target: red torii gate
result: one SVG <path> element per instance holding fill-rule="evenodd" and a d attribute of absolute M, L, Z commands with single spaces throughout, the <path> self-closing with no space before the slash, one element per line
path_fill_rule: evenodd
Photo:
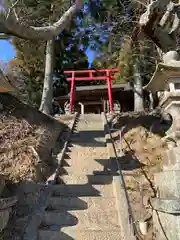
<path fill-rule="evenodd" d="M 102 69 L 100 70 L 80 70 L 74 71 L 72 70 L 68 71 L 64 71 L 64 74 L 69 75 L 71 74 L 71 77 L 67 77 L 67 81 L 71 81 L 70 100 L 70 112 L 72 113 L 73 108 L 75 101 L 75 81 L 84 81 L 101 80 L 105 80 L 107 81 L 108 89 L 108 95 L 110 107 L 110 111 L 113 112 L 113 106 L 112 91 L 112 87 L 111 80 L 115 79 L 115 76 L 111 76 L 112 73 L 115 73 L 119 71 L 118 69 Z M 93 76 L 93 73 L 101 73 L 106 75 L 98 76 Z M 75 75 L 81 75 L 83 74 L 88 74 L 89 76 L 85 77 L 87 76 L 80 77 Z"/>

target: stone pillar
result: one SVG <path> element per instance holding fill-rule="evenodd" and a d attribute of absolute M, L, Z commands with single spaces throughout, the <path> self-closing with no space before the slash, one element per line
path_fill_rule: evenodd
<path fill-rule="evenodd" d="M 172 117 L 173 121 L 171 126 L 163 140 L 167 143 L 168 149 L 164 154 L 163 165 L 163 171 L 155 174 L 154 178 L 156 186 L 158 190 L 158 197 L 151 199 L 151 204 L 153 208 L 153 223 L 156 235 L 156 239 L 161 240 L 165 240 L 169 239 L 176 240 L 180 239 L 180 93 L 176 92 L 174 87 L 174 83 L 171 82 L 169 85 L 170 92 L 165 95 L 164 100 L 162 99 L 160 108 L 161 106 L 167 114 L 168 112 Z"/>
<path fill-rule="evenodd" d="M 103 112 L 106 113 L 106 100 L 103 100 Z"/>
<path fill-rule="evenodd" d="M 110 108 L 109 103 L 110 102 L 106 101 L 107 107 L 107 113 L 110 113 Z"/>
<path fill-rule="evenodd" d="M 154 92 L 164 92 L 160 98 L 159 104 L 159 108 L 165 113 L 171 115 L 172 121 L 170 129 L 166 133 L 166 135 L 163 139 L 166 143 L 168 147 L 164 154 L 163 162 L 162 171 L 154 175 L 154 183 L 157 190 L 156 196 L 150 199 L 150 205 L 153 210 L 153 215 L 154 239 L 161 240 L 180 240 L 180 76 L 180 66 L 167 64 L 163 63 L 159 63 L 156 67 L 156 69 L 150 81 L 143 89 Z"/>
<path fill-rule="evenodd" d="M 153 110 L 154 102 L 152 92 L 149 93 L 150 104 L 149 109 L 152 110 Z"/>
<path fill-rule="evenodd" d="M 79 104 L 81 105 L 81 114 L 84 115 L 84 104 L 80 102 Z"/>

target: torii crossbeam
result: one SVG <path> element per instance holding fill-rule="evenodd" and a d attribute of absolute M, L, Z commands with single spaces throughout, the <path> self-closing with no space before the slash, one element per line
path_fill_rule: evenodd
<path fill-rule="evenodd" d="M 106 80 L 108 87 L 108 95 L 110 107 L 110 111 L 113 112 L 113 106 L 112 89 L 112 85 L 111 80 L 115 79 L 115 76 L 113 76 L 110 74 L 119 72 L 119 70 L 117 69 L 106 69 L 96 70 L 92 70 L 88 69 L 90 70 L 81 70 L 73 71 L 75 70 L 64 71 L 64 74 L 69 75 L 71 75 L 71 77 L 67 77 L 67 81 L 71 81 L 70 100 L 70 111 L 72 114 L 74 103 L 75 105 L 75 81 L 89 81 L 96 80 L 94 81 L 101 80 Z M 102 74 L 102 76 L 93 76 L 94 73 Z M 81 75 L 81 77 L 79 76 L 77 75 Z M 82 76 L 83 75 L 85 76 Z"/>

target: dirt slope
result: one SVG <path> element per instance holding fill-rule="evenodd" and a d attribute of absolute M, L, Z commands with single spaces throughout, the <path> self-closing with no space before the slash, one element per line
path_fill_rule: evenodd
<path fill-rule="evenodd" d="M 56 140 L 65 125 L 43 114 L 37 110 L 21 102 L 10 94 L 0 94 L 0 104 L 1 108 L 0 113 L 0 174 L 5 174 L 10 181 L 16 182 L 22 180 L 32 180 L 36 181 L 43 180 L 44 171 L 45 171 L 49 168 L 51 151 Z M 49 174 L 46 172 L 47 176 Z"/>
<path fill-rule="evenodd" d="M 162 170 L 163 160 L 163 156 L 166 149 L 166 145 L 162 140 L 163 136 L 165 136 L 165 132 L 170 126 L 167 124 L 162 124 L 159 117 L 154 116 L 147 114 L 141 114 L 130 113 L 119 116 L 116 117 L 116 122 L 115 127 L 122 131 L 123 140 L 122 143 L 122 147 L 124 156 L 120 158 L 121 167 L 124 175 L 126 184 L 130 198 L 130 200 L 133 210 L 135 220 L 138 228 L 138 220 L 145 220 L 149 219 L 149 235 L 144 239 L 152 239 L 152 230 L 151 217 L 152 213 L 150 208 L 148 208 L 147 199 L 156 195 L 156 187 L 154 184 L 154 173 Z M 120 142 L 118 133 L 114 133 L 113 136 L 118 150 L 120 153 Z"/>

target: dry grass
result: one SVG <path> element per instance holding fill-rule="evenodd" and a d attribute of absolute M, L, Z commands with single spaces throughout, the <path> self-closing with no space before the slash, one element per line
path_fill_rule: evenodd
<path fill-rule="evenodd" d="M 132 206 L 135 219 L 136 222 L 143 218 L 144 220 L 150 217 L 152 213 L 150 209 L 146 209 L 147 206 L 144 205 L 144 199 L 148 199 L 156 194 L 156 190 L 154 184 L 154 173 L 158 172 L 162 170 L 163 159 L 163 155 L 166 149 L 166 147 L 161 139 L 164 133 L 164 129 L 160 123 L 159 119 L 151 116 L 136 116 L 134 117 L 133 116 L 125 118 L 119 118 L 117 126 L 123 133 L 123 138 L 122 145 L 123 151 L 125 156 L 120 159 L 121 166 L 123 171 L 128 192 L 130 197 L 130 201 Z M 120 149 L 119 138 L 117 133 L 114 133 L 113 136 L 114 137 L 117 149 Z M 146 238 L 146 240 L 152 239 L 152 225 L 150 220 L 149 234 Z M 133 174 L 133 176 L 129 175 Z"/>
<path fill-rule="evenodd" d="M 51 149 L 55 143 L 58 136 L 61 130 L 65 126 L 57 121 L 41 113 L 36 109 L 24 104 L 14 97 L 8 94 L 0 94 L 0 103 L 2 104 L 3 108 L 0 113 L 0 174 L 6 175 L 6 178 L 12 182 L 17 182 L 25 180 L 38 181 L 44 179 L 44 176 L 50 174 L 49 170 L 51 166 L 48 165 L 47 158 L 49 161 L 51 157 L 50 155 Z M 42 162 L 39 164 L 40 160 Z"/>
<path fill-rule="evenodd" d="M 22 180 L 34 178 L 33 176 L 35 173 L 34 159 L 32 151 L 28 146 L 36 146 L 38 135 L 37 137 L 36 131 L 36 127 L 31 125 L 24 119 L 18 119 L 13 116 L 8 114 L 7 112 L 0 113 L 0 173 L 7 175 L 8 179 L 14 182 Z"/>

